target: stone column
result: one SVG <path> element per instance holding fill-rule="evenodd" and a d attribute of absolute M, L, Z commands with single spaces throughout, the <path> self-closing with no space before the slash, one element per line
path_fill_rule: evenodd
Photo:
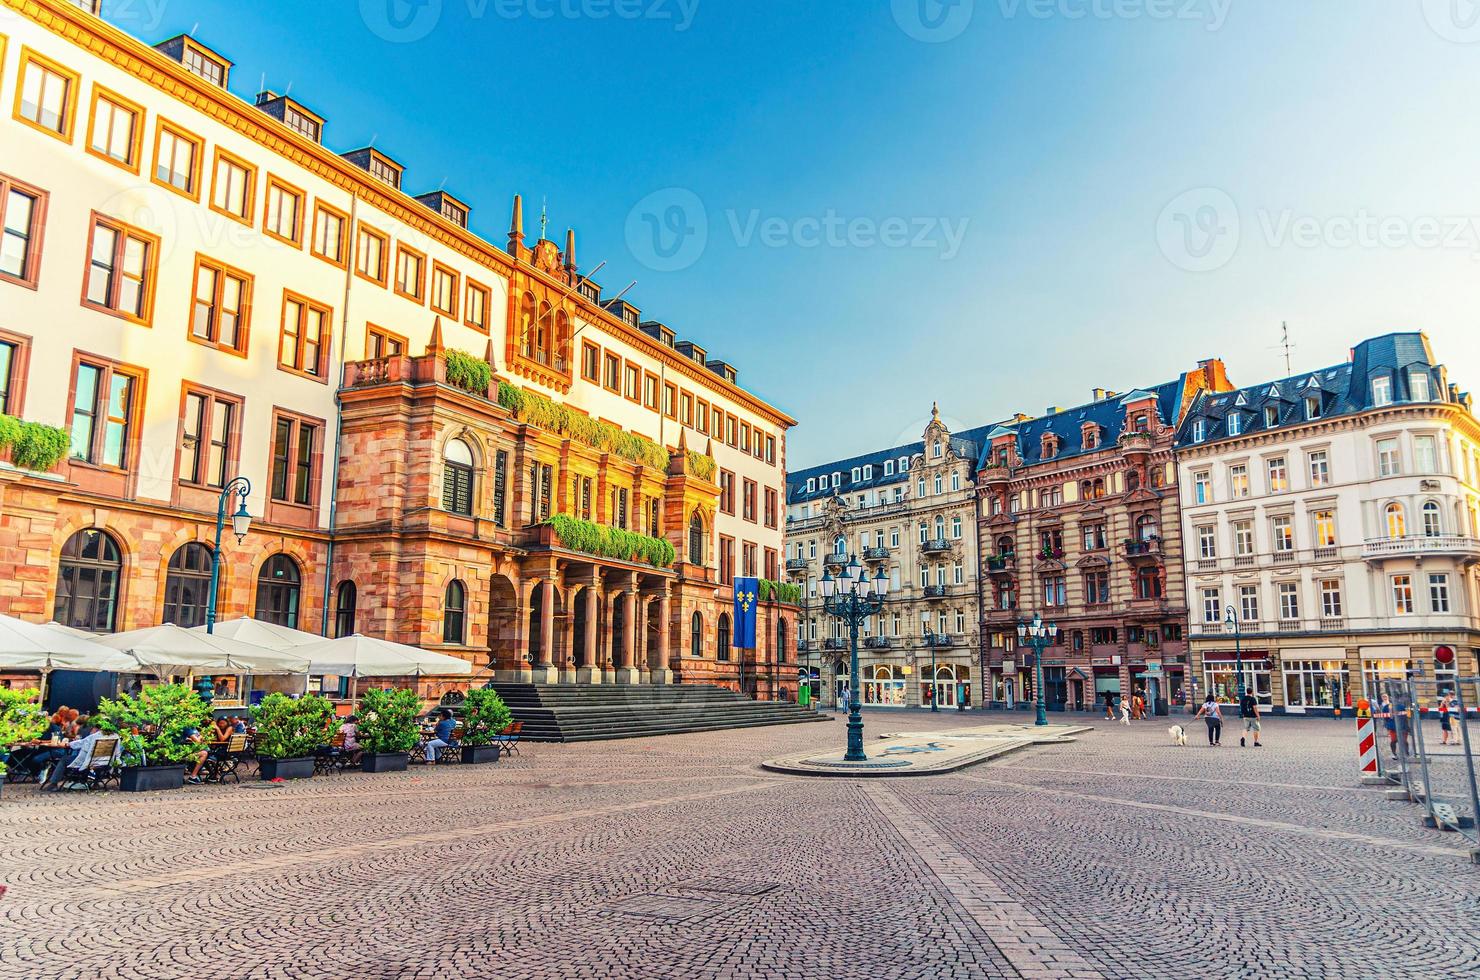
<path fill-rule="evenodd" d="M 540 651 L 537 662 L 532 664 L 532 674 L 535 683 L 557 683 L 558 674 L 553 661 L 555 635 L 554 624 L 554 583 L 547 578 L 539 583 L 541 601 L 540 636 Z"/>
<path fill-rule="evenodd" d="M 666 586 L 662 595 L 657 601 L 659 621 L 656 660 L 651 666 L 651 684 L 669 685 L 673 684 L 673 674 L 670 667 L 671 598 Z"/>
<path fill-rule="evenodd" d="M 621 684 L 635 684 L 638 680 L 638 673 L 635 665 L 635 630 L 638 611 L 637 597 L 633 585 L 628 583 L 622 595 L 622 600 L 624 611 L 620 653 L 616 674 L 616 683 Z"/>
<path fill-rule="evenodd" d="M 603 673 L 601 666 L 597 663 L 598 649 L 597 636 L 600 623 L 599 610 L 598 587 L 593 583 L 585 589 L 584 595 L 586 628 L 583 639 L 585 666 L 578 668 L 576 674 L 576 683 L 597 684 L 602 683 Z"/>

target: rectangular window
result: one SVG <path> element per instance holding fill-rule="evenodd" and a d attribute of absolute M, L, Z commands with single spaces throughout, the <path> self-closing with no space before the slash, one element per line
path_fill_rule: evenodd
<path fill-rule="evenodd" d="M 776 438 L 771 435 L 766 435 L 765 440 L 765 452 L 764 456 L 765 460 L 768 464 L 775 465 L 776 461 Z"/>
<path fill-rule="evenodd" d="M 1216 526 L 1210 525 L 1203 525 L 1196 528 L 1199 547 L 1199 559 L 1216 559 L 1217 555 L 1216 538 Z"/>
<path fill-rule="evenodd" d="M 617 393 L 620 388 L 620 358 L 608 352 L 603 357 L 603 387 L 612 392 Z"/>
<path fill-rule="evenodd" d="M 776 490 L 768 487 L 764 492 L 764 525 L 769 528 L 775 528 L 779 526 L 779 497 Z M 882 539 L 882 531 L 879 538 Z"/>
<path fill-rule="evenodd" d="M 401 356 L 407 351 L 409 342 L 405 337 L 372 324 L 367 324 L 366 347 L 366 359 L 376 359 Z"/>
<path fill-rule="evenodd" d="M 1428 576 L 1428 580 L 1430 603 L 1430 612 L 1438 614 L 1450 613 L 1449 577 L 1447 573 L 1433 573 Z"/>
<path fill-rule="evenodd" d="M 586 380 L 594 383 L 599 381 L 599 369 L 600 355 L 599 348 L 587 341 L 583 341 L 581 357 L 581 376 Z"/>
<path fill-rule="evenodd" d="M 495 453 L 493 479 L 493 521 L 496 527 L 503 528 L 507 526 L 506 521 L 507 482 L 508 456 L 507 451 L 500 450 Z M 589 519 L 589 512 L 585 516 Z"/>
<path fill-rule="evenodd" d="M 1247 498 L 1250 494 L 1250 482 L 1247 464 L 1236 464 L 1229 467 L 1230 494 L 1235 498 Z"/>
<path fill-rule="evenodd" d="M 734 494 L 734 483 L 735 477 L 732 472 L 721 469 L 719 473 L 719 484 L 720 488 L 719 503 L 719 508 L 722 513 L 734 515 L 735 511 Z"/>
<path fill-rule="evenodd" d="M 491 301 L 491 292 L 489 288 L 468 279 L 466 283 L 464 319 L 465 325 L 481 333 L 487 334 L 489 330 L 489 308 Z"/>
<path fill-rule="evenodd" d="M 1414 451 L 1416 472 L 1422 474 L 1430 474 L 1437 473 L 1439 469 L 1435 436 L 1430 435 L 1414 435 Z"/>
<path fill-rule="evenodd" d="M 0 341 L 0 413 L 15 416 L 20 415 L 26 368 L 29 358 L 29 339 L 16 335 L 5 335 Z"/>
<path fill-rule="evenodd" d="M 710 405 L 703 399 L 697 399 L 696 404 L 696 412 L 695 427 L 700 433 L 709 434 L 709 427 Z"/>
<path fill-rule="evenodd" d="M 182 436 L 178 479 L 183 483 L 217 489 L 224 488 L 234 466 L 238 418 L 240 413 L 240 401 L 202 390 L 187 390 L 181 424 Z"/>
<path fill-rule="evenodd" d="M 680 424 L 688 427 L 692 427 L 693 421 L 693 396 L 687 392 L 682 392 L 680 396 L 680 405 L 679 418 Z"/>
<path fill-rule="evenodd" d="M 327 379 L 328 328 L 332 315 L 330 308 L 285 290 L 280 339 L 279 363 L 280 369 L 321 380 Z"/>
<path fill-rule="evenodd" d="M 321 202 L 316 202 L 314 213 L 311 250 L 312 254 L 340 268 L 344 268 L 346 263 L 346 241 L 348 224 L 347 215 Z"/>
<path fill-rule="evenodd" d="M 403 243 L 398 243 L 395 288 L 397 294 L 421 304 L 424 299 L 426 284 L 426 258 L 422 253 L 410 248 Z"/>
<path fill-rule="evenodd" d="M 93 100 L 88 139 L 88 152 L 133 173 L 138 173 L 142 146 L 144 108 L 96 84 L 93 88 Z"/>
<path fill-rule="evenodd" d="M 1313 518 L 1313 525 L 1315 545 L 1318 548 L 1332 548 L 1336 546 L 1336 527 L 1334 519 L 1334 512 L 1329 510 L 1314 511 Z"/>
<path fill-rule="evenodd" d="M 737 445 L 737 434 L 738 418 L 734 415 L 728 415 L 726 419 L 726 427 L 725 440 L 726 444 L 733 448 Z"/>
<path fill-rule="evenodd" d="M 217 60 L 212 58 L 197 48 L 187 45 L 184 49 L 182 57 L 182 64 L 187 70 L 210 83 L 219 87 L 225 87 L 226 75 L 226 66 Z"/>
<path fill-rule="evenodd" d="M 1085 603 L 1090 604 L 1104 604 L 1110 602 L 1110 593 L 1109 576 L 1106 571 L 1088 571 L 1084 575 Z"/>
<path fill-rule="evenodd" d="M 1223 612 L 1221 606 L 1221 594 L 1219 589 L 1213 588 L 1204 588 L 1202 592 L 1203 622 L 1209 624 L 1221 623 L 1223 619 Z"/>
<path fill-rule="evenodd" d="M 1244 624 L 1257 623 L 1260 618 L 1258 586 L 1246 586 L 1239 586 L 1240 617 Z"/>
<path fill-rule="evenodd" d="M 745 479 L 742 483 L 742 519 L 754 523 L 757 519 L 756 507 L 757 485 L 755 481 Z"/>
<path fill-rule="evenodd" d="M 1414 599 L 1411 575 L 1398 575 L 1392 577 L 1391 581 L 1394 610 L 1395 615 L 1405 615 L 1414 613 Z"/>
<path fill-rule="evenodd" d="M 1298 583 L 1279 583 L 1278 592 L 1280 608 L 1280 618 L 1287 621 L 1300 619 Z"/>
<path fill-rule="evenodd" d="M 1312 451 L 1308 457 L 1310 480 L 1310 487 L 1320 487 L 1329 485 L 1330 479 L 1329 457 L 1327 451 Z"/>
<path fill-rule="evenodd" d="M 269 174 L 266 184 L 263 230 L 269 236 L 292 246 L 301 247 L 306 198 L 304 192 Z"/>
<path fill-rule="evenodd" d="M 744 452 L 750 452 L 751 448 L 751 429 L 748 423 L 741 422 L 739 436 L 739 448 Z"/>
<path fill-rule="evenodd" d="M 199 200 L 200 171 L 203 154 L 203 140 L 159 118 L 156 125 L 155 160 L 152 178 L 154 182 L 169 188 L 193 200 Z"/>
<path fill-rule="evenodd" d="M 356 275 L 383 286 L 387 285 L 387 253 L 390 241 L 386 235 L 364 224 L 360 224 L 357 229 L 356 242 Z"/>
<path fill-rule="evenodd" d="M 663 415 L 671 419 L 677 417 L 677 389 L 675 385 L 669 384 L 665 384 L 663 390 Z"/>
<path fill-rule="evenodd" d="M 1382 407 L 1392 404 L 1392 393 L 1391 378 L 1383 376 L 1374 378 L 1371 383 L 1372 399 L 1373 407 Z"/>
<path fill-rule="evenodd" d="M 1293 551 L 1294 547 L 1292 518 L 1286 515 L 1272 517 L 1272 536 L 1275 553 L 1284 553 Z"/>
<path fill-rule="evenodd" d="M 156 273 L 158 239 L 153 235 L 101 216 L 94 212 L 88 265 L 85 276 L 84 306 L 106 312 L 147 326 L 152 316 L 153 291 Z"/>
<path fill-rule="evenodd" d="M 1270 493 L 1286 492 L 1289 488 L 1287 465 L 1284 457 L 1275 457 L 1267 460 L 1268 489 Z"/>
<path fill-rule="evenodd" d="M 139 378 L 110 364 L 79 361 L 75 373 L 70 436 L 70 454 L 72 459 L 94 465 L 119 469 L 128 468 L 136 430 L 135 410 Z"/>
<path fill-rule="evenodd" d="M 1198 504 L 1205 504 L 1211 502 L 1211 487 L 1210 474 L 1206 471 L 1200 471 L 1194 474 L 1194 502 Z"/>
<path fill-rule="evenodd" d="M 455 319 L 457 315 L 460 278 L 456 272 L 438 263 L 433 263 L 430 285 L 430 303 L 433 310 Z"/>
<path fill-rule="evenodd" d="M 658 376 L 649 372 L 645 372 L 643 382 L 643 405 L 650 410 L 659 411 L 659 400 L 660 380 Z"/>
<path fill-rule="evenodd" d="M 250 163 L 217 147 L 215 155 L 210 205 L 212 210 L 243 223 L 250 223 L 254 208 L 256 175 L 256 169 Z"/>
<path fill-rule="evenodd" d="M 70 142 L 73 133 L 74 111 L 79 77 L 76 73 L 24 47 L 21 54 L 20 77 L 15 99 L 14 118 L 33 127 Z"/>
<path fill-rule="evenodd" d="M 628 399 L 635 402 L 640 401 L 641 378 L 641 368 L 631 363 L 625 365 L 623 395 Z"/>
<path fill-rule="evenodd" d="M 44 220 L 48 197 L 45 192 L 0 174 L 0 279 L 33 288 L 38 283 Z"/>
<path fill-rule="evenodd" d="M 1245 520 L 1239 520 L 1232 523 L 1235 548 L 1235 555 L 1239 557 L 1253 556 L 1255 549 L 1254 532 L 1252 522 Z"/>
<path fill-rule="evenodd" d="M 318 452 L 319 425 L 305 420 L 280 414 L 275 420 L 271 465 L 271 480 L 270 495 L 274 501 L 305 506 L 312 505 Z"/>
<path fill-rule="evenodd" d="M 310 117 L 306 114 L 289 105 L 284 107 L 284 123 L 299 134 L 315 142 L 320 142 L 322 130 L 320 122 Z"/>
<path fill-rule="evenodd" d="M 1430 401 L 1430 380 L 1427 371 L 1415 370 L 1409 373 L 1410 391 L 1410 400 L 1416 402 Z"/>
<path fill-rule="evenodd" d="M 1327 579 L 1321 581 L 1320 585 L 1322 606 L 1322 616 L 1329 619 L 1340 618 L 1343 614 L 1343 608 L 1341 582 L 1337 579 Z"/>
<path fill-rule="evenodd" d="M 1378 465 L 1378 476 L 1383 477 L 1395 476 L 1401 474 L 1401 466 L 1398 443 L 1397 439 L 1393 438 L 1383 439 L 1377 441 Z"/>
<path fill-rule="evenodd" d="M 251 275 L 197 255 L 195 270 L 195 285 L 189 337 L 194 340 L 242 355 L 246 353 L 252 282 Z"/>

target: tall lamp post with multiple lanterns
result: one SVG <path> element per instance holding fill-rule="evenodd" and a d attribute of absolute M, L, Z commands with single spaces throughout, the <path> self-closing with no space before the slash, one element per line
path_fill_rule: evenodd
<path fill-rule="evenodd" d="M 1226 608 L 1226 623 L 1233 633 L 1235 650 L 1236 688 L 1236 702 L 1241 705 L 1245 691 L 1245 679 L 1241 651 L 1241 631 L 1238 613 L 1234 606 L 1230 604 Z"/>
<path fill-rule="evenodd" d="M 1055 643 L 1058 635 L 1058 628 L 1054 623 L 1044 624 L 1040 616 L 1036 615 L 1031 622 L 1019 622 L 1017 630 L 1020 643 L 1029 646 L 1034 651 L 1035 672 L 1036 726 L 1045 726 L 1049 723 L 1047 719 L 1042 656 L 1045 649 Z"/>
<path fill-rule="evenodd" d="M 855 556 L 836 579 L 828 572 L 820 582 L 824 611 L 848 624 L 850 636 L 850 694 L 845 761 L 859 762 L 867 760 L 863 747 L 863 723 L 861 715 L 858 639 L 860 625 L 869 617 L 880 613 L 888 592 L 889 580 L 882 568 L 871 581 Z"/>
<path fill-rule="evenodd" d="M 233 531 L 240 545 L 248 532 L 252 518 L 246 507 L 246 501 L 251 492 L 251 483 L 245 476 L 237 476 L 222 489 L 219 500 L 214 549 L 212 553 L 211 573 L 206 614 L 207 633 L 213 633 L 216 614 L 221 558 L 221 540 L 226 520 L 229 500 L 233 495 L 239 498 L 238 508 L 230 516 Z"/>

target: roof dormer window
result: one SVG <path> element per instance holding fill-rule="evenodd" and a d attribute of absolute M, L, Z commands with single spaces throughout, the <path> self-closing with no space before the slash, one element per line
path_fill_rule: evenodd
<path fill-rule="evenodd" d="M 372 176 L 393 187 L 400 188 L 400 171 L 381 158 L 372 156 L 369 162 L 368 170 Z"/>
<path fill-rule="evenodd" d="M 943 452 L 943 445 L 939 442 L 937 442 L 932 445 L 932 459 L 938 459 L 942 458 Z"/>
<path fill-rule="evenodd" d="M 1389 376 L 1380 376 L 1372 379 L 1371 384 L 1371 398 L 1373 407 L 1382 407 L 1392 404 L 1392 382 Z"/>
<path fill-rule="evenodd" d="M 1206 420 L 1199 418 L 1194 420 L 1192 427 L 1192 438 L 1194 442 L 1201 442 L 1205 440 L 1206 436 Z"/>
<path fill-rule="evenodd" d="M 1057 455 L 1058 445 L 1056 437 L 1051 433 L 1046 433 L 1042 436 L 1041 443 L 1041 455 L 1044 460 L 1052 459 Z"/>
<path fill-rule="evenodd" d="M 1315 420 L 1321 418 L 1321 404 L 1319 396 L 1308 396 L 1305 400 L 1305 416 L 1306 420 Z"/>
<path fill-rule="evenodd" d="M 1232 412 L 1227 416 L 1227 431 L 1229 436 L 1236 436 L 1240 434 L 1242 430 L 1242 413 Z"/>
<path fill-rule="evenodd" d="M 806 485 L 806 492 L 811 493 L 815 491 L 815 486 L 816 482 L 815 478 L 808 478 Z"/>
<path fill-rule="evenodd" d="M 225 65 L 194 46 L 187 46 L 183 51 L 182 63 L 187 70 L 210 83 L 219 87 L 224 87 L 227 69 Z"/>
<path fill-rule="evenodd" d="M 1430 400 L 1430 388 L 1428 372 L 1421 370 L 1414 370 L 1409 374 L 1410 392 L 1410 400 L 1416 402 L 1425 402 Z"/>
<path fill-rule="evenodd" d="M 861 481 L 861 471 L 859 467 L 853 467 L 850 476 L 850 482 L 856 483 Z"/>
<path fill-rule="evenodd" d="M 284 110 L 284 123 L 297 132 L 316 143 L 320 141 L 322 132 L 322 124 L 300 111 L 288 105 Z"/>
<path fill-rule="evenodd" d="M 888 477 L 894 474 L 894 460 L 886 460 L 883 465 L 884 476 Z"/>
<path fill-rule="evenodd" d="M 1100 443 L 1100 428 L 1096 423 L 1090 422 L 1086 422 L 1082 428 L 1082 439 L 1085 450 L 1090 450 L 1098 448 Z"/>
<path fill-rule="evenodd" d="M 863 479 L 865 482 L 873 479 L 872 465 L 865 465 L 863 468 Z"/>
<path fill-rule="evenodd" d="M 1279 410 L 1277 406 L 1266 406 L 1264 410 L 1264 420 L 1266 428 L 1273 428 L 1279 425 Z"/>

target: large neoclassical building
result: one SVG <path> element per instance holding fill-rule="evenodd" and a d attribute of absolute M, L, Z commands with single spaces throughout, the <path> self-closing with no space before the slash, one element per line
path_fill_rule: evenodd
<path fill-rule="evenodd" d="M 571 231 L 559 242 L 530 231 L 518 202 L 495 218 L 497 241 L 479 237 L 474 206 L 446 189 L 420 191 L 389 145 L 328 149 L 329 123 L 307 92 L 238 94 L 240 74 L 227 56 L 192 35 L 145 44 L 99 19 L 93 2 L 0 0 L 0 411 L 0 612 L 102 632 L 203 620 L 218 501 L 234 476 L 250 479 L 251 533 L 224 541 L 220 616 L 249 615 L 328 635 L 364 632 L 465 656 L 502 679 L 607 682 L 712 681 L 769 694 L 792 663 L 789 607 L 766 603 L 756 650 L 732 650 L 727 611 L 734 576 L 780 577 L 787 415 L 741 387 L 736 369 L 582 275 Z"/>
<path fill-rule="evenodd" d="M 1469 397 L 1450 381 L 1423 333 L 1396 333 L 1359 342 L 1344 363 L 1231 391 L 1207 391 L 1189 409 L 1177 438 L 1182 532 L 1186 554 L 1186 601 L 1191 613 L 1191 651 L 1199 694 L 1234 700 L 1241 660 L 1245 686 L 1275 711 L 1320 713 L 1377 694 L 1377 681 L 1415 670 L 1441 681 L 1456 674 L 1433 656 L 1440 646 L 1454 649 L 1460 676 L 1472 676 L 1480 640 L 1476 570 L 1480 560 L 1480 430 Z"/>

